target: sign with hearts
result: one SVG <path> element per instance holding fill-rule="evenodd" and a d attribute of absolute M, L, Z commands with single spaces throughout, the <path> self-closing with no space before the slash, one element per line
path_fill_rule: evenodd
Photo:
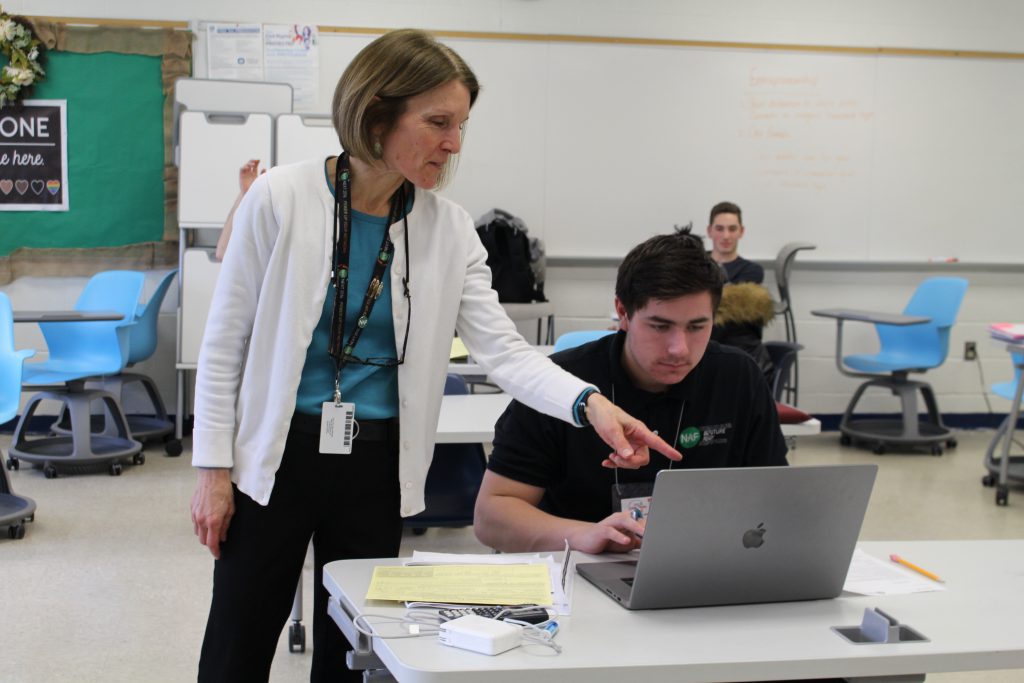
<path fill-rule="evenodd" d="M 67 149 L 66 100 L 24 100 L 22 108 L 0 108 L 0 211 L 67 211 L 69 207 L 67 172 Z"/>

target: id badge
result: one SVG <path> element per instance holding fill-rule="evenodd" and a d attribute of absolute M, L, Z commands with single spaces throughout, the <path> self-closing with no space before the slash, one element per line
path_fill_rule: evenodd
<path fill-rule="evenodd" d="M 320 453 L 333 454 L 350 454 L 352 450 L 355 403 L 343 403 L 337 404 L 332 401 L 322 403 L 322 413 L 319 448 Z"/>
<path fill-rule="evenodd" d="M 647 518 L 653 491 L 653 482 L 637 482 L 634 483 L 612 485 L 612 507 L 614 511 L 631 512 L 637 509 L 640 514 L 636 518 Z"/>

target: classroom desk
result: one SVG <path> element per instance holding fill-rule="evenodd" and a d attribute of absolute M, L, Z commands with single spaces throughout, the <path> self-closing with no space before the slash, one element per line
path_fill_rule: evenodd
<path fill-rule="evenodd" d="M 487 377 L 486 371 L 476 362 L 469 358 L 465 360 L 451 360 L 448 365 L 448 373 L 461 375 L 468 382 L 482 382 L 486 381 Z M 545 355 L 550 355 L 554 349 L 553 344 L 535 346 L 537 350 Z"/>
<path fill-rule="evenodd" d="M 336 561 L 325 565 L 323 581 L 331 596 L 327 612 L 357 647 L 357 660 L 385 666 L 394 679 L 402 683 L 520 683 L 615 682 L 641 680 L 648 683 L 770 680 L 845 676 L 857 681 L 886 676 L 885 682 L 919 681 L 924 673 L 1024 668 L 1024 541 L 913 541 L 867 542 L 858 545 L 874 557 L 885 558 L 894 551 L 940 574 L 946 581 L 947 591 L 875 597 L 846 594 L 834 600 L 628 612 L 577 575 L 575 579 L 571 616 L 559 617 L 561 655 L 539 646 L 521 647 L 493 657 L 440 645 L 433 636 L 388 640 L 359 636 L 352 627 L 352 617 L 361 613 L 401 615 L 405 609 L 387 601 L 366 605 L 364 599 L 374 565 L 399 563 L 397 559 Z M 850 644 L 830 630 L 832 626 L 860 625 L 865 608 L 878 608 L 922 633 L 930 641 L 904 644 Z"/>
<path fill-rule="evenodd" d="M 120 313 L 113 311 L 89 311 L 67 310 L 14 310 L 13 315 L 13 322 L 18 323 L 78 322 L 113 321 L 121 320 L 125 317 Z"/>
<path fill-rule="evenodd" d="M 489 394 L 449 395 L 443 396 L 437 431 L 437 443 L 479 443 L 492 441 L 494 436 L 494 424 L 507 407 L 511 400 L 511 395 L 503 393 Z M 821 429 L 820 421 L 814 418 L 801 423 L 781 425 L 783 435 L 787 437 L 817 434 Z"/>

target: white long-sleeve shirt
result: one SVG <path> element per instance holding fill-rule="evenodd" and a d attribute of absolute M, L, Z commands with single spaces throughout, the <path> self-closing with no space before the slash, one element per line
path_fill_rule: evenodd
<path fill-rule="evenodd" d="M 204 467 L 228 467 L 239 490 L 265 506 L 269 500 L 288 432 L 303 363 L 327 293 L 333 247 L 333 196 L 325 181 L 323 159 L 274 168 L 254 182 L 234 216 L 234 233 L 219 275 L 199 355 L 193 437 L 193 465 Z M 486 262 L 487 254 L 476 234 L 471 217 L 455 203 L 417 188 L 413 208 L 407 217 L 409 231 L 407 255 L 404 220 L 389 226 L 396 253 L 389 269 L 396 348 L 402 348 L 407 312 L 402 279 L 409 273 L 411 323 L 405 360 L 398 368 L 400 436 L 399 484 L 402 492 L 401 515 L 410 516 L 424 510 L 424 484 L 432 456 L 453 330 L 457 330 L 470 352 L 496 384 L 530 407 L 571 423 L 572 402 L 589 385 L 557 367 L 522 339 L 498 302 Z"/>

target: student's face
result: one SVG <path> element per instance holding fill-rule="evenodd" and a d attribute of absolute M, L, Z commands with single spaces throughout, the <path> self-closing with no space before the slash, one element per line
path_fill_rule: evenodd
<path fill-rule="evenodd" d="M 713 244 L 713 251 L 716 255 L 727 256 L 732 256 L 736 254 L 738 243 L 745 231 L 736 214 L 728 213 L 719 213 L 708 227 L 707 232 Z"/>
<path fill-rule="evenodd" d="M 418 187 L 432 190 L 437 184 L 442 170 L 450 155 L 458 153 L 461 147 L 461 135 L 463 126 L 469 115 L 470 101 L 468 89 L 457 79 L 408 99 L 405 113 L 400 116 L 393 129 L 387 133 L 382 141 L 384 161 L 389 170 L 399 173 Z"/>
<path fill-rule="evenodd" d="M 713 322 L 712 298 L 709 291 L 665 300 L 653 299 L 628 318 L 620 301 L 616 298 L 616 310 L 619 315 L 621 328 L 627 332 L 622 359 L 623 366 L 638 387 L 651 392 L 659 392 L 683 380 L 702 359 L 710 339 Z"/>

